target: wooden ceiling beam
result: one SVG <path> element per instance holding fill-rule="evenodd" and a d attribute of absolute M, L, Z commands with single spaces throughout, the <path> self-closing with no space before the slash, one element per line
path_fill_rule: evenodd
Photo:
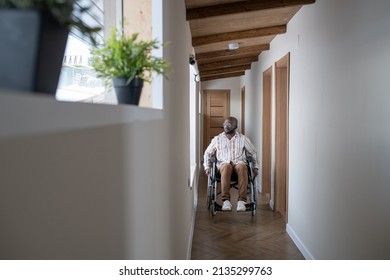
<path fill-rule="evenodd" d="M 226 57 L 221 57 L 211 58 L 207 59 L 197 60 L 198 64 L 206 64 L 220 61 L 224 61 L 227 63 L 229 63 L 229 61 L 240 59 L 244 59 L 249 57 L 253 57 L 257 56 L 258 57 L 261 53 L 261 52 L 259 53 L 253 53 L 243 54 Z"/>
<path fill-rule="evenodd" d="M 205 45 L 219 42 L 228 41 L 226 42 L 233 41 L 251 38 L 264 36 L 275 35 L 286 33 L 286 25 L 281 25 L 279 26 L 275 26 L 248 30 L 231 32 L 211 35 L 203 36 L 196 37 L 192 38 L 192 46 L 195 47 L 202 45 Z"/>
<path fill-rule="evenodd" d="M 253 56 L 255 57 L 250 57 L 237 59 L 224 61 L 220 61 L 202 64 L 198 64 L 198 68 L 200 72 L 207 70 L 219 69 L 224 68 L 230 67 L 243 65 L 250 64 L 256 61 L 258 61 L 258 56 Z"/>
<path fill-rule="evenodd" d="M 251 68 L 251 64 L 247 64 L 245 65 L 233 67 L 224 68 L 220 69 L 208 70 L 200 72 L 200 76 L 202 77 L 215 76 L 215 75 L 232 73 L 241 72 L 247 70 Z"/>
<path fill-rule="evenodd" d="M 262 45 L 256 45 L 252 46 L 244 47 L 234 50 L 225 50 L 209 52 L 201 53 L 196 54 L 196 55 L 195 59 L 200 63 L 206 60 L 218 58 L 228 59 L 230 57 L 234 58 L 235 56 L 246 55 L 260 54 L 262 51 L 269 50 L 270 46 L 269 44 L 266 44 Z"/>
<path fill-rule="evenodd" d="M 245 73 L 243 70 L 242 72 L 238 72 L 234 73 L 223 74 L 212 76 L 204 77 L 203 79 L 201 76 L 200 80 L 203 81 L 207 81 L 212 80 L 225 78 L 236 77 L 240 76 L 245 75 Z"/>
<path fill-rule="evenodd" d="M 186 20 L 192 20 L 210 17 L 232 14 L 240 13 L 259 10 L 272 9 L 280 8 L 285 7 L 311 4 L 315 3 L 315 0 L 257 0 L 251 0 L 247 1 L 244 1 L 203 7 L 194 8 L 186 10 Z"/>

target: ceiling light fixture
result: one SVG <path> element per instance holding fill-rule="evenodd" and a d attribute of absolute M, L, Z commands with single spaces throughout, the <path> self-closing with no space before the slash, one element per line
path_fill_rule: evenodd
<path fill-rule="evenodd" d="M 228 49 L 231 50 L 235 50 L 239 48 L 239 44 L 236 42 L 232 42 L 234 43 L 229 43 L 228 45 Z"/>

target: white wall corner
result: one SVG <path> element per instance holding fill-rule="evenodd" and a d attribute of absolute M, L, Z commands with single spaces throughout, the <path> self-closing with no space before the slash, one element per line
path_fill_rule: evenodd
<path fill-rule="evenodd" d="M 295 232 L 289 224 L 286 225 L 286 230 L 289 235 L 293 241 L 305 258 L 307 260 L 315 260 L 315 259 Z"/>

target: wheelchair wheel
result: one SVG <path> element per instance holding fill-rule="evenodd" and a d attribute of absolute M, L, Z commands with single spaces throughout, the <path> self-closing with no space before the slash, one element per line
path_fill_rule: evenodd
<path fill-rule="evenodd" d="M 217 214 L 216 205 L 216 201 L 214 200 L 212 200 L 212 202 L 210 210 L 211 215 L 214 216 Z"/>
<path fill-rule="evenodd" d="M 252 216 L 254 216 L 256 214 L 257 202 L 257 191 L 255 185 L 252 183 L 250 183 L 249 190 L 249 195 L 251 204 L 251 208 L 250 208 Z"/>
<path fill-rule="evenodd" d="M 251 212 L 252 216 L 255 216 L 256 214 L 256 206 L 257 205 L 253 204 Z"/>
<path fill-rule="evenodd" d="M 211 191 L 210 193 L 211 203 L 210 212 L 212 216 L 215 216 L 217 214 L 218 208 L 217 199 L 218 195 L 217 190 L 217 182 L 215 182 L 213 186 L 210 187 Z"/>
<path fill-rule="evenodd" d="M 255 215 L 258 203 L 258 191 L 255 185 L 253 185 L 254 199 L 254 213 L 251 214 L 254 215 Z"/>
<path fill-rule="evenodd" d="M 208 184 L 207 189 L 206 204 L 208 209 L 210 209 L 212 201 L 212 187 L 209 185 Z"/>

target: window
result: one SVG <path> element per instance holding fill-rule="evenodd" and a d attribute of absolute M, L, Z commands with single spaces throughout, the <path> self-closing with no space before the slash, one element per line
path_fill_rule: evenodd
<path fill-rule="evenodd" d="M 123 25 L 126 34 L 131 34 L 136 32 L 140 34 L 139 38 L 146 39 L 156 38 L 162 43 L 162 0 L 133 0 L 129 1 L 117 0 L 84 0 L 79 4 L 84 5 L 92 5 L 89 13 L 82 16 L 83 20 L 93 26 L 101 26 L 102 30 L 97 39 L 101 42 L 110 35 L 112 27 Z M 69 36 L 63 62 L 62 70 L 56 95 L 57 100 L 66 101 L 70 101 L 117 104 L 115 95 L 111 90 L 105 88 L 103 80 L 99 78 L 89 64 L 90 52 L 91 45 L 85 40 L 77 30 L 72 30 Z M 163 79 L 160 75 L 153 79 L 152 85 L 145 83 L 143 89 L 140 104 L 143 107 L 162 108 L 162 93 Z M 153 55 L 162 57 L 162 48 L 153 52 Z"/>
<path fill-rule="evenodd" d="M 60 77 L 56 95 L 57 100 L 70 101 L 97 102 L 105 102 L 105 89 L 102 80 L 98 78 L 89 63 L 91 44 L 82 36 L 78 30 L 74 29 L 70 33 L 68 39 L 63 61 L 63 64 Z M 82 1 L 78 4 L 85 6 L 90 6 L 90 10 L 86 13 L 79 15 L 85 22 L 91 26 L 98 26 L 103 29 L 97 34 L 96 38 L 98 42 L 102 42 L 104 39 L 105 13 L 104 13 L 106 0 L 93 0 L 91 1 Z"/>
<path fill-rule="evenodd" d="M 198 167 L 197 165 L 199 161 L 199 129 L 200 108 L 199 104 L 200 88 L 200 84 L 198 79 L 199 75 L 198 71 L 193 66 L 189 65 L 189 112 L 190 141 L 190 180 L 189 185 L 194 188 L 194 208 L 197 204 L 197 187 L 198 183 L 197 181 Z"/>

